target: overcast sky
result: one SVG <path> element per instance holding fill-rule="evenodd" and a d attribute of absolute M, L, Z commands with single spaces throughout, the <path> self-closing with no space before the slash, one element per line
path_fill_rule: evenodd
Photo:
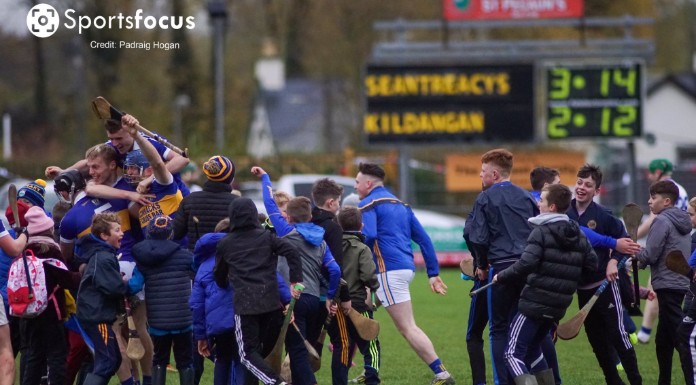
<path fill-rule="evenodd" d="M 5 33 L 10 33 L 15 35 L 24 36 L 28 34 L 28 31 L 26 27 L 26 16 L 29 9 L 26 1 L 12 0 L 0 0 L 0 30 Z"/>

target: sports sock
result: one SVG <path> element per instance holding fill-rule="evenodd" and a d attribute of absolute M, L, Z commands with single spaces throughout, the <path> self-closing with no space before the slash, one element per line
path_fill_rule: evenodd
<path fill-rule="evenodd" d="M 641 330 L 640 331 L 645 334 L 650 335 L 652 330 L 651 328 L 646 328 L 648 327 L 641 326 Z"/>
<path fill-rule="evenodd" d="M 152 385 L 152 376 L 143 375 L 142 381 L 142 385 Z"/>
<path fill-rule="evenodd" d="M 121 385 L 134 385 L 134 381 L 133 377 L 129 377 L 129 378 L 121 382 Z"/>
<path fill-rule="evenodd" d="M 447 372 L 446 368 L 444 366 L 439 358 L 436 358 L 433 362 L 429 364 L 430 369 L 436 374 L 436 375 L 440 373 Z"/>

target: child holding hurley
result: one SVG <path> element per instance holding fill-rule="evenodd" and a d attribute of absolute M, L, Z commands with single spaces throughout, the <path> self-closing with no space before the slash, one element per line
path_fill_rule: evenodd
<path fill-rule="evenodd" d="M 582 275 L 597 269 L 597 256 L 576 222 L 570 220 L 565 213 L 571 202 L 572 194 L 569 188 L 563 185 L 557 184 L 545 186 L 542 190 L 539 205 L 540 214 L 528 220 L 533 227 L 529 237 L 524 252 L 519 260 L 493 277 L 493 282 L 506 283 L 525 280 L 526 284 L 521 293 L 517 312 L 509 329 L 508 344 L 505 353 L 506 364 L 517 385 L 554 384 L 554 377 L 551 369 L 542 370 L 534 375 L 530 374 L 525 363 L 525 357 L 537 357 L 541 355 L 540 341 L 547 336 L 551 327 L 563 317 L 572 300 Z"/>

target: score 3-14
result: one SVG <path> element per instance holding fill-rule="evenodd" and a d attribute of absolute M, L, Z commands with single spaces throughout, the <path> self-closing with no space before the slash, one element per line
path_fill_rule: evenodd
<path fill-rule="evenodd" d="M 631 61 L 614 64 L 595 64 L 591 65 L 573 64 L 564 65 L 555 64 L 546 66 L 547 115 L 546 124 L 547 137 L 551 139 L 559 139 L 575 137 L 636 137 L 642 134 L 642 66 L 640 62 Z"/>

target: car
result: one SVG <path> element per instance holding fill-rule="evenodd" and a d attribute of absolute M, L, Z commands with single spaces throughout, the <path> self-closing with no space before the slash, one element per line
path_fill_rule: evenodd
<path fill-rule="evenodd" d="M 432 240 L 440 266 L 453 267 L 458 265 L 462 259 L 471 258 L 471 255 L 467 248 L 463 238 L 463 231 L 465 219 L 461 217 L 428 210 L 413 208 L 413 212 Z M 349 177 L 338 175 L 308 174 L 291 174 L 282 176 L 278 181 L 273 183 L 274 191 L 286 191 L 292 196 L 305 196 L 311 199 L 311 188 L 316 180 L 328 177 L 344 187 L 343 201 L 357 199 L 354 189 L 355 179 Z M 426 266 L 421 253 L 416 243 L 411 243 L 414 251 L 414 260 L 417 266 Z M 256 193 L 248 192 L 250 198 L 254 200 L 259 212 L 266 213 L 262 199 L 258 199 Z"/>

